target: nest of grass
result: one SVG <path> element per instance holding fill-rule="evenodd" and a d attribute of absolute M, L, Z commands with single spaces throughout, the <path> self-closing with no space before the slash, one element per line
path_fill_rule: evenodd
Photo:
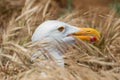
<path fill-rule="evenodd" d="M 61 10 L 61 8 L 55 0 L 26 0 L 24 6 L 22 9 L 21 14 L 16 17 L 16 15 L 13 15 L 10 19 L 7 24 L 3 25 L 0 25 L 0 75 L 0 79 L 5 80 L 58 80 L 107 80 L 105 79 L 112 80 L 119 80 L 120 78 L 120 54 L 119 56 L 120 50 L 120 20 L 119 18 L 113 10 L 109 14 L 103 15 L 96 10 L 82 11 L 83 10 L 78 11 L 74 11 L 71 13 L 67 13 L 59 17 L 58 18 L 59 13 Z M 91 27 L 95 28 L 100 31 L 101 35 L 100 41 L 95 43 L 92 43 L 79 40 L 76 40 L 76 44 L 71 46 L 70 45 L 66 45 L 67 49 L 64 49 L 64 46 L 61 45 L 57 47 L 64 53 L 65 61 L 65 67 L 64 69 L 57 66 L 55 62 L 53 60 L 51 63 L 51 58 L 45 56 L 46 50 L 42 52 L 45 57 L 44 59 L 42 58 L 38 60 L 35 61 L 37 62 L 31 62 L 31 56 L 38 48 L 36 45 L 37 43 L 31 43 L 31 38 L 32 34 L 38 25 L 44 21 L 50 19 L 55 19 L 80 27 Z M 44 44 L 48 43 L 44 41 L 42 41 L 38 43 L 41 44 L 40 48 L 44 49 Z M 44 71 L 47 75 L 47 77 L 44 77 L 40 75 L 40 71 Z M 44 65 L 39 66 L 37 63 L 38 61 Z M 47 60 L 50 62 L 45 62 L 45 60 Z M 34 51 L 33 48 L 37 48 Z"/>

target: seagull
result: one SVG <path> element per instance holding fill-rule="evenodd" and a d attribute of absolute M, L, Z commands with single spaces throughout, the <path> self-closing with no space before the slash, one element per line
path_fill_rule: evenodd
<path fill-rule="evenodd" d="M 48 46 L 52 46 L 46 50 L 50 53 L 48 53 L 51 57 L 52 55 L 53 60 L 57 63 L 58 66 L 63 67 L 64 67 L 64 62 L 63 53 L 59 50 L 57 49 L 55 45 L 59 45 L 54 42 L 57 40 L 60 42 L 61 45 L 63 43 L 64 46 L 64 43 L 63 42 L 65 42 L 71 45 L 72 44 L 74 44 L 76 39 L 79 39 L 88 41 L 92 42 L 99 41 L 99 38 L 100 34 L 96 29 L 90 28 L 79 28 L 75 26 L 73 26 L 69 24 L 56 20 L 48 20 L 44 22 L 38 26 L 33 34 L 32 38 L 32 42 L 34 42 L 42 40 L 48 41 L 47 47 Z M 37 53 L 37 52 L 33 54 L 32 57 L 36 56 L 37 55 L 38 57 Z"/>

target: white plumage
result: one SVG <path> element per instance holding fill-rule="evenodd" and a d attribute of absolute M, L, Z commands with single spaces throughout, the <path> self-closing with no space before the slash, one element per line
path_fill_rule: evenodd
<path fill-rule="evenodd" d="M 48 20 L 50 21 L 46 21 L 39 26 L 35 31 L 32 37 L 32 41 L 36 41 L 44 39 L 53 40 L 53 38 L 62 39 L 66 38 L 67 35 L 72 33 L 76 31 L 79 31 L 79 28 L 72 26 L 63 22 L 62 22 L 55 20 Z M 65 28 L 62 32 L 58 31 L 59 26 L 60 27 L 64 27 Z"/>
<path fill-rule="evenodd" d="M 68 44 L 73 44 L 75 40 L 75 36 L 79 36 L 82 34 L 80 33 L 79 33 L 80 35 L 77 34 L 73 36 L 73 34 L 77 32 L 81 32 L 84 31 L 80 28 L 78 28 L 74 26 L 70 25 L 66 23 L 55 20 L 50 20 L 43 22 L 35 31 L 33 34 L 32 38 L 32 42 L 38 41 L 40 40 L 44 40 L 49 42 L 48 45 L 49 46 L 51 46 L 52 44 L 52 47 L 48 49 L 49 54 L 50 54 L 57 63 L 59 65 L 62 67 L 64 67 L 64 60 L 62 56 L 63 54 L 53 45 L 58 45 L 53 42 L 57 40 L 60 42 L 64 41 L 65 42 L 70 43 Z M 81 36 L 80 38 L 82 39 Z M 86 33 L 85 31 L 84 33 Z"/>

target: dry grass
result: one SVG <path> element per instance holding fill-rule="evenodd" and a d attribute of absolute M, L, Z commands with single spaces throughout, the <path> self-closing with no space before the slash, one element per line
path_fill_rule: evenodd
<path fill-rule="evenodd" d="M 0 57 L 0 80 L 53 80 L 108 80 L 119 80 L 120 78 L 120 54 L 119 56 L 120 50 L 120 20 L 119 18 L 113 10 L 109 14 L 103 15 L 98 11 L 97 10 L 89 11 L 74 11 L 71 13 L 67 13 L 63 15 L 59 18 L 57 18 L 59 13 L 61 9 L 57 4 L 57 2 L 53 0 L 26 0 L 25 3 L 24 7 L 22 7 L 22 10 L 21 15 L 17 14 L 19 16 L 13 15 L 10 19 L 8 23 L 4 25 L 0 25 Z M 57 66 L 54 62 L 54 61 L 51 62 L 50 57 L 48 57 L 44 54 L 48 51 L 47 50 L 43 50 L 43 56 L 46 58 L 43 58 L 36 60 L 36 62 L 31 62 L 30 58 L 32 54 L 33 53 L 38 50 L 37 43 L 31 43 L 31 37 L 34 30 L 39 24 L 48 19 L 57 19 L 79 27 L 93 27 L 99 30 L 101 34 L 100 42 L 92 43 L 79 40 L 76 40 L 76 44 L 71 46 L 67 44 L 66 45 L 66 46 L 61 45 L 57 47 L 63 52 L 64 52 L 65 62 L 65 68 L 63 69 Z M 48 77 L 44 78 L 44 77 L 40 75 L 40 71 L 43 71 L 47 73 Z M 40 41 L 41 46 L 40 48 L 44 49 L 44 44 L 48 43 L 44 41 Z M 45 65 L 41 65 L 39 67 L 37 63 L 38 61 Z M 46 60 L 50 61 L 48 62 L 44 61 Z M 6 27 L 1 27 L 4 26 L 7 25 Z"/>

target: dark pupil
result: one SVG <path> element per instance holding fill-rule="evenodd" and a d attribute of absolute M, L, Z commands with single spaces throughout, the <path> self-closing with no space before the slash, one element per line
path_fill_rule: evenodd
<path fill-rule="evenodd" d="M 61 33 L 64 29 L 64 27 L 61 27 L 57 29 L 60 31 Z"/>

